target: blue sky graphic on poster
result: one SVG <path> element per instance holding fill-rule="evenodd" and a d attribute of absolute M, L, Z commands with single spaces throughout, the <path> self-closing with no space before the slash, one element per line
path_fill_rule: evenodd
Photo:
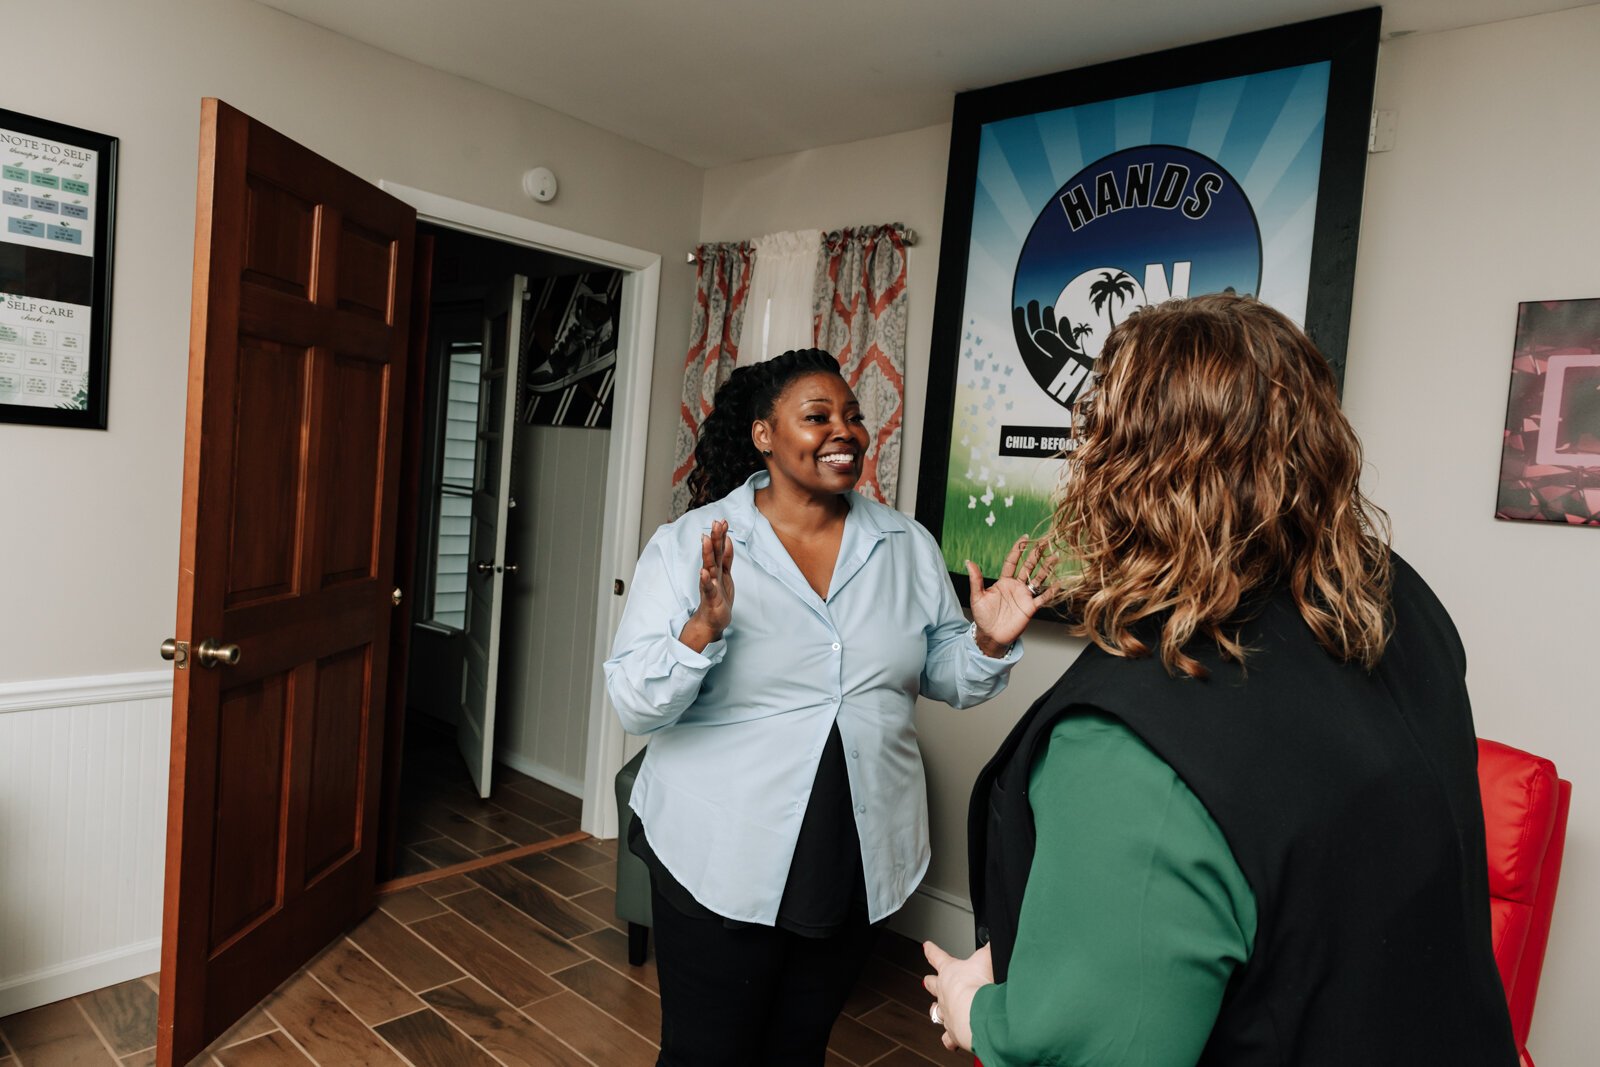
<path fill-rule="evenodd" d="M 1224 290 L 1252 293 L 1304 323 L 1330 67 L 1322 62 L 994 121 L 981 128 L 955 400 L 947 520 L 1003 507 L 1018 491 L 1032 501 L 1049 495 L 1059 474 L 1059 461 L 1046 458 L 1052 439 L 1002 441 L 1005 429 L 1070 431 L 1069 406 L 1111 326 L 1148 301 Z"/>

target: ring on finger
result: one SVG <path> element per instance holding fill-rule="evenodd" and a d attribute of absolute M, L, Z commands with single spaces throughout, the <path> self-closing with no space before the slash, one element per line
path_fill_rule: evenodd
<path fill-rule="evenodd" d="M 942 1026 L 943 1022 L 938 1003 L 934 1002 L 930 1007 L 929 1012 L 930 1019 L 934 1025 Z"/>

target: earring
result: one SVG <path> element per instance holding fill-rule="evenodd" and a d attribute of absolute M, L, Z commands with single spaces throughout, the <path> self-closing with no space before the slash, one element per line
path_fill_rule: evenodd
<path fill-rule="evenodd" d="M 762 449 L 761 454 L 765 457 L 770 457 L 772 454 L 772 450 Z"/>

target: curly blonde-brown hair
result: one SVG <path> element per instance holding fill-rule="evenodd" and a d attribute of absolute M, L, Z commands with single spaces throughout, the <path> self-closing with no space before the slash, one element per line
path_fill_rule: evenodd
<path fill-rule="evenodd" d="M 1338 402 L 1333 372 L 1307 336 L 1285 316 L 1253 298 L 1219 294 L 1165 302 L 1135 313 L 1109 333 L 1096 366 L 1097 383 L 1076 406 L 1074 428 L 1080 444 L 1068 457 L 1052 521 L 1052 539 L 1081 566 L 1055 594 L 1076 630 L 1113 655 L 1139 657 L 1151 651 L 1132 628 L 1146 618 L 1160 625 L 1159 654 L 1169 673 L 1205 678 L 1207 670 L 1184 649 L 1198 633 L 1215 643 L 1224 659 L 1242 662 L 1246 653 L 1237 626 L 1257 594 L 1286 587 L 1318 642 L 1336 658 L 1374 668 L 1383 654 L 1389 631 L 1390 560 L 1388 516 L 1360 493 L 1361 447 Z"/>

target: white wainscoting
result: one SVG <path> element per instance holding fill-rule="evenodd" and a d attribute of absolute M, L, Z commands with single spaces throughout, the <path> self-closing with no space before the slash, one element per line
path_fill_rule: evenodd
<path fill-rule="evenodd" d="M 0 1017 L 155 971 L 159 965 L 171 705 L 171 671 L 0 684 Z"/>

